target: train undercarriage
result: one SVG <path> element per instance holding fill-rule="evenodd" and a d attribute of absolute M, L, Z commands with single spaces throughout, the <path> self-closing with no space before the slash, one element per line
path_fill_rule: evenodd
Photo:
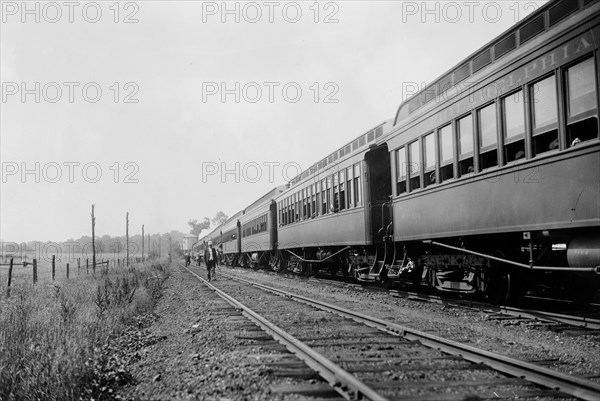
<path fill-rule="evenodd" d="M 385 242 L 372 246 L 347 247 L 303 248 L 279 251 L 271 256 L 275 263 L 269 263 L 268 267 L 276 271 L 284 270 L 295 274 L 310 275 L 327 274 L 355 278 L 358 282 L 377 285 L 384 288 L 414 286 L 430 288 L 442 293 L 471 294 L 484 297 L 490 302 L 496 304 L 508 304 L 517 302 L 525 294 L 547 296 L 584 302 L 592 298 L 600 286 L 600 237 L 591 231 L 577 237 L 567 232 L 546 233 L 531 233 L 499 237 L 500 236 L 465 240 L 451 239 L 436 241 L 415 241 L 408 243 Z M 494 248 L 488 244 L 503 244 Z"/>

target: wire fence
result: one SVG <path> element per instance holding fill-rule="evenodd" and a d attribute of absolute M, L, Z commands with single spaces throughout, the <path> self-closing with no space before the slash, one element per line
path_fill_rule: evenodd
<path fill-rule="evenodd" d="M 37 259 L 28 260 L 21 258 L 16 258 L 4 259 L 0 265 L 0 281 L 5 287 L 5 291 L 6 297 L 10 297 L 12 287 L 19 282 L 26 282 L 31 281 L 34 285 L 41 281 L 56 281 L 57 279 L 68 280 L 74 276 L 89 275 L 95 275 L 96 273 L 107 274 L 112 270 L 121 267 L 125 267 L 133 263 L 140 263 L 144 261 L 142 257 L 103 259 L 95 262 L 88 258 L 84 259 L 80 258 L 66 262 L 57 261 L 56 255 L 52 255 L 51 263 L 39 264 Z M 23 259 L 16 263 L 15 259 Z"/>

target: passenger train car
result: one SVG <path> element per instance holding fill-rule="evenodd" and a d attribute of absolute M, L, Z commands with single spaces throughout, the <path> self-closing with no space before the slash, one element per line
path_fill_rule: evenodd
<path fill-rule="evenodd" d="M 426 285 L 441 291 L 485 294 L 492 302 L 508 303 L 532 286 L 565 293 L 576 299 L 588 298 L 598 289 L 600 273 L 600 142 L 598 138 L 600 2 L 589 0 L 553 0 L 449 70 L 424 89 L 400 105 L 393 120 L 385 121 L 308 168 L 285 187 L 275 189 L 238 214 L 238 259 L 243 266 L 266 266 L 310 274 L 320 269 L 354 275 L 358 280 L 389 286 L 394 283 Z"/>
<path fill-rule="evenodd" d="M 387 144 L 392 175 L 389 222 L 385 237 L 391 242 L 383 262 L 395 277 L 409 276 L 442 290 L 468 292 L 486 292 L 493 299 L 504 301 L 523 292 L 525 282 L 556 281 L 570 287 L 571 294 L 586 296 L 597 289 L 600 260 L 600 159 L 598 136 L 598 41 L 600 37 L 600 4 L 596 1 L 561 1 L 551 2 L 459 64 L 399 107 L 394 120 L 394 129 L 380 141 Z"/>

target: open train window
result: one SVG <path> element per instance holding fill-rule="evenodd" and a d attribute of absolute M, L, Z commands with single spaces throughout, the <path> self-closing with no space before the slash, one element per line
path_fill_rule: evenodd
<path fill-rule="evenodd" d="M 346 170 L 346 176 L 347 200 L 347 204 L 348 208 L 352 207 L 352 197 L 353 199 L 352 192 L 352 167 L 348 167 Z"/>
<path fill-rule="evenodd" d="M 474 148 L 473 143 L 473 116 L 470 114 L 458 120 L 457 126 L 458 130 L 459 160 L 459 176 L 464 176 L 474 172 L 474 165 L 473 152 Z"/>
<path fill-rule="evenodd" d="M 318 182 L 314 184 L 315 188 L 313 211 L 314 215 L 317 216 L 319 215 L 320 201 L 320 194 L 321 190 L 320 186 L 320 182 Z"/>
<path fill-rule="evenodd" d="M 407 175 L 406 148 L 405 147 L 402 147 L 396 151 L 396 175 L 397 179 L 396 190 L 396 195 L 399 195 L 407 191 L 407 181 L 406 183 Z"/>
<path fill-rule="evenodd" d="M 296 205 L 296 194 L 293 194 L 291 198 L 291 203 L 290 207 L 291 215 L 290 223 L 293 224 L 296 220 L 296 215 L 295 211 Z"/>
<path fill-rule="evenodd" d="M 567 147 L 575 146 L 581 142 L 598 138 L 598 115 L 596 85 L 596 75 L 594 65 L 593 58 L 589 58 L 571 67 L 566 70 L 567 100 Z"/>
<path fill-rule="evenodd" d="M 340 210 L 344 210 L 346 207 L 346 184 L 345 171 L 343 168 L 339 173 L 339 204 Z"/>
<path fill-rule="evenodd" d="M 502 99 L 503 120 L 504 132 L 504 152 L 505 162 L 511 162 L 525 157 L 525 119 L 524 106 L 523 91 L 520 90 Z"/>
<path fill-rule="evenodd" d="M 324 209 L 324 214 L 329 213 L 329 208 L 331 204 L 331 178 L 328 176 L 325 180 L 325 188 Z"/>
<path fill-rule="evenodd" d="M 332 210 L 330 211 L 334 212 L 338 212 L 339 208 L 339 186 L 338 173 L 336 172 L 331 175 L 332 180 L 333 192 L 332 207 L 331 205 Z"/>
<path fill-rule="evenodd" d="M 307 189 L 302 189 L 301 193 L 302 203 L 302 214 L 301 219 L 304 220 L 306 219 L 307 213 Z"/>
<path fill-rule="evenodd" d="M 410 192 L 421 187 L 420 182 L 421 161 L 419 145 L 419 140 L 409 144 L 409 174 Z"/>
<path fill-rule="evenodd" d="M 311 204 L 309 215 L 310 218 L 313 218 L 316 214 L 316 204 L 315 200 L 316 192 L 316 184 L 312 184 L 310 188 L 311 188 L 311 200 L 310 204 Z"/>
<path fill-rule="evenodd" d="M 530 86 L 531 97 L 533 130 L 533 153 L 536 155 L 555 150 L 559 148 L 558 133 L 558 115 L 557 108 L 556 77 L 552 75 Z"/>
<path fill-rule="evenodd" d="M 321 202 L 322 200 L 321 214 L 324 215 L 327 213 L 327 205 L 326 186 L 326 179 L 322 179 L 321 182 Z"/>
<path fill-rule="evenodd" d="M 440 178 L 439 182 L 443 182 L 450 179 L 454 178 L 454 169 L 453 164 L 454 158 L 452 134 L 452 126 L 449 124 L 440 129 L 438 133 L 439 155 L 440 159 L 439 163 L 440 167 Z"/>
<path fill-rule="evenodd" d="M 312 217 L 311 211 L 312 209 L 311 207 L 313 195 L 312 194 L 312 185 L 308 187 L 307 186 L 306 192 L 307 190 L 307 209 L 306 218 L 308 219 Z"/>
<path fill-rule="evenodd" d="M 425 136 L 423 142 L 424 172 L 424 187 L 427 187 L 436 183 L 437 182 L 436 171 L 435 169 L 436 165 L 435 138 L 434 134 L 432 133 Z"/>
<path fill-rule="evenodd" d="M 496 109 L 496 104 L 493 103 L 483 108 L 478 110 L 478 119 L 479 139 L 480 151 L 479 160 L 480 172 L 491 167 L 497 166 L 498 162 L 497 153 L 497 132 Z"/>
<path fill-rule="evenodd" d="M 361 194 L 361 170 L 360 163 L 359 165 L 358 163 L 354 165 L 354 183 L 353 187 L 354 195 L 354 205 L 356 206 L 360 205 L 362 201 Z"/>

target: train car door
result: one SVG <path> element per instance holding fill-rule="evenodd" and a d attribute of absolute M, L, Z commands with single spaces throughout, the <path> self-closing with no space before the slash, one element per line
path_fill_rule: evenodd
<path fill-rule="evenodd" d="M 386 230 L 391 221 L 391 215 L 390 198 L 392 189 L 391 184 L 390 156 L 388 151 L 387 144 L 369 150 L 365 155 L 366 172 L 365 179 L 365 188 L 369 191 L 365 193 L 365 202 L 367 202 L 367 220 L 369 223 L 371 240 L 374 245 L 383 242 L 383 238 L 386 234 Z"/>

